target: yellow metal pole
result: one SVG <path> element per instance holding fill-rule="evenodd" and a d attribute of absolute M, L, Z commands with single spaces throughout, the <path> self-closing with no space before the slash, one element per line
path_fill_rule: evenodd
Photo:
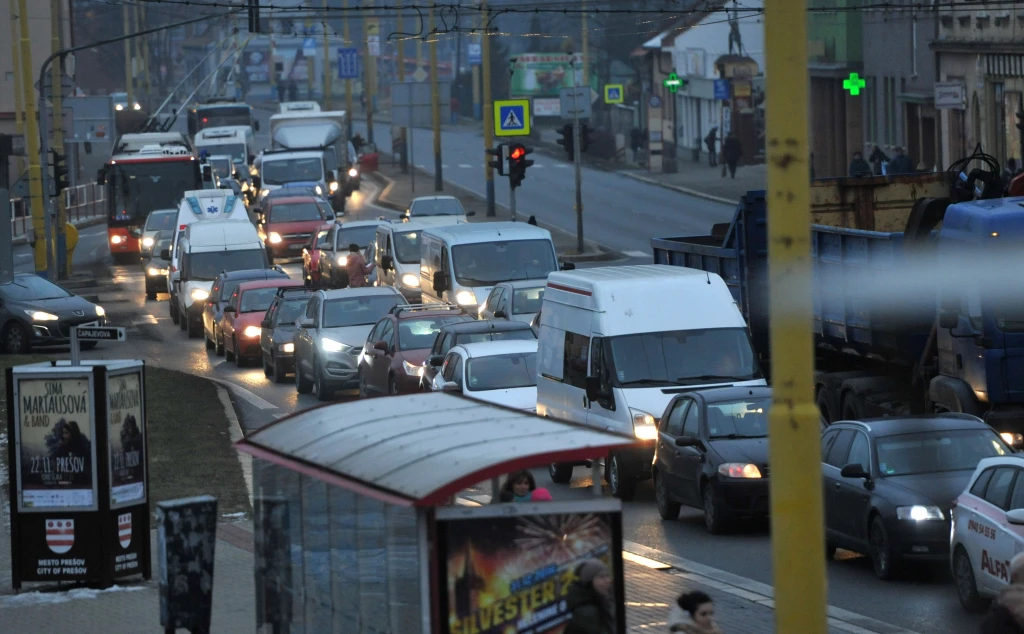
<path fill-rule="evenodd" d="M 24 98 L 25 118 L 25 134 L 29 165 L 28 174 L 33 230 L 36 238 L 34 244 L 34 264 L 36 273 L 47 272 L 47 247 L 45 237 L 45 212 L 42 185 L 39 129 L 37 120 L 34 115 L 37 111 L 35 95 L 32 79 L 31 43 L 26 5 L 26 0 L 19 0 L 18 10 L 19 14 L 21 48 L 20 52 L 22 88 Z"/>
<path fill-rule="evenodd" d="M 51 72 L 53 91 L 51 100 L 53 113 L 53 123 L 51 147 L 55 156 L 65 154 L 62 108 L 62 66 L 60 58 L 52 62 Z M 54 279 L 65 279 L 69 274 L 69 265 L 62 253 L 61 245 L 66 244 L 66 211 L 65 198 L 62 192 L 58 192 L 55 206 L 57 211 L 57 223 L 53 228 L 54 242 L 54 261 L 56 265 Z M 61 0 L 51 0 L 51 34 L 53 51 L 60 50 L 62 46 Z M 54 192 L 57 186 L 56 178 L 53 178 Z"/>
<path fill-rule="evenodd" d="M 126 39 L 124 43 L 126 86 L 127 100 L 126 109 L 131 110 L 134 101 L 133 78 L 133 65 L 132 61 L 134 50 L 133 39 Z M 128 4 L 123 4 L 123 23 L 125 37 L 131 33 L 131 23 L 130 14 L 132 7 Z"/>
<path fill-rule="evenodd" d="M 348 129 L 347 134 L 350 139 L 352 136 L 352 119 L 354 115 L 352 93 L 353 85 L 351 79 L 345 79 L 345 92 Z M 345 47 L 351 47 L 348 10 L 349 4 L 348 0 L 343 0 L 343 38 Z"/>
<path fill-rule="evenodd" d="M 433 131 L 434 168 L 434 185 L 435 191 L 443 191 L 443 182 L 441 150 L 441 126 L 439 84 L 437 63 L 437 42 L 438 36 L 435 32 L 435 11 L 432 5 L 429 14 L 429 27 L 430 35 L 429 48 L 431 91 L 431 107 Z"/>
<path fill-rule="evenodd" d="M 330 53 L 329 34 L 328 30 L 327 17 L 328 0 L 323 0 L 323 8 L 325 9 L 324 18 L 322 22 L 323 32 L 323 54 L 324 58 L 323 67 L 323 80 L 324 106 L 326 110 L 332 110 L 332 95 L 333 91 L 332 82 L 332 69 Z"/>
<path fill-rule="evenodd" d="M 12 54 L 12 68 L 14 76 L 15 122 L 15 131 L 17 135 L 24 136 L 25 132 L 25 117 L 21 81 L 20 54 L 20 40 L 18 30 L 18 19 L 17 0 L 9 0 L 10 14 L 10 23 Z M 25 157 L 17 157 L 17 170 L 19 177 L 25 169 Z"/>
<path fill-rule="evenodd" d="M 813 356 L 810 257 L 810 214 L 808 169 L 808 100 L 806 0 L 775 0 L 765 3 L 766 71 L 770 84 L 767 90 L 767 176 L 768 236 L 773 402 L 769 417 L 771 479 L 770 486 L 776 632 L 818 634 L 827 633 L 826 604 L 827 599 L 821 475 L 819 414 L 813 400 Z"/>
<path fill-rule="evenodd" d="M 483 140 L 485 151 L 492 148 L 493 141 L 493 107 L 491 89 L 491 62 L 489 33 L 483 30 L 481 38 L 482 42 L 482 71 L 483 75 L 482 90 L 482 105 Z M 490 165 L 489 156 L 484 152 L 485 186 L 487 206 L 486 214 L 489 218 L 496 216 L 495 202 L 494 179 L 493 169 Z M 481 27 L 485 30 L 489 20 L 486 0 L 481 0 Z"/>
<path fill-rule="evenodd" d="M 581 38 L 582 60 L 582 76 L 580 84 L 581 85 L 590 87 L 589 74 L 588 56 L 589 46 L 588 21 L 587 4 L 586 0 L 581 0 Z"/>

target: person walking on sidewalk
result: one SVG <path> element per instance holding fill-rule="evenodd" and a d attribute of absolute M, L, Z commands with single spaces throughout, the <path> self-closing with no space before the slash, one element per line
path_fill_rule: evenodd
<path fill-rule="evenodd" d="M 705 138 L 704 141 L 708 149 L 709 155 L 709 165 L 713 167 L 718 165 L 716 148 L 717 144 L 717 135 L 718 129 L 717 127 L 713 127 Z"/>
<path fill-rule="evenodd" d="M 730 133 L 724 141 L 722 150 L 724 159 L 728 167 L 731 178 L 735 178 L 736 169 L 742 155 L 742 148 L 738 139 L 734 134 Z"/>
<path fill-rule="evenodd" d="M 599 559 L 588 559 L 576 567 L 576 580 L 570 585 L 566 595 L 566 606 L 573 617 L 562 634 L 614 634 L 616 625 L 614 615 L 612 584 L 612 576 L 607 566 Z"/>
<path fill-rule="evenodd" d="M 531 501 L 532 494 L 537 488 L 533 474 L 526 470 L 522 470 L 509 474 L 499 493 L 499 497 L 496 501 L 500 503 L 509 503 L 514 502 L 523 503 Z"/>
<path fill-rule="evenodd" d="M 714 608 L 712 600 L 709 595 L 701 591 L 694 591 L 682 594 L 670 608 L 668 622 L 670 632 L 682 632 L 686 634 L 722 634 L 714 620 Z"/>
<path fill-rule="evenodd" d="M 349 280 L 348 288 L 360 288 L 366 286 L 366 276 L 374 270 L 375 264 L 367 264 L 365 259 L 362 254 L 359 245 L 353 243 L 349 245 L 349 252 L 346 265 L 346 270 Z"/>
<path fill-rule="evenodd" d="M 642 131 L 637 127 L 633 127 L 630 132 L 630 143 L 633 156 L 633 162 L 639 162 L 639 151 L 642 146 L 643 137 L 642 136 Z"/>

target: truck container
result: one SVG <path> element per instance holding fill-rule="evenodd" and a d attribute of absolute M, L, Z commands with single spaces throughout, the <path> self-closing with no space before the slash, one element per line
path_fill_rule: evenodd
<path fill-rule="evenodd" d="M 815 399 L 826 423 L 837 420 L 920 413 L 959 412 L 980 416 L 1015 446 L 1024 442 L 1024 326 L 1001 312 L 989 298 L 969 296 L 993 287 L 950 280 L 946 283 L 924 276 L 919 282 L 906 277 L 934 265 L 970 267 L 978 247 L 989 249 L 997 237 L 1019 235 L 1024 229 L 1023 199 L 997 199 L 949 205 L 946 174 L 817 180 L 811 187 L 811 237 L 813 324 L 816 349 Z M 684 266 L 717 273 L 726 281 L 749 326 L 754 346 L 765 369 L 770 370 L 766 192 L 753 190 L 742 198 L 731 223 L 714 226 L 710 234 L 651 239 L 655 263 Z M 913 292 L 893 298 L 892 281 L 913 287 Z"/>
<path fill-rule="evenodd" d="M 355 160 L 355 151 L 346 135 L 348 123 L 346 111 L 297 111 L 273 115 L 270 119 L 270 130 L 273 150 L 305 150 L 318 149 L 323 152 L 324 172 L 329 175 L 330 199 L 333 207 L 337 210 L 344 210 L 344 199 L 354 191 L 355 183 L 351 173 Z"/>

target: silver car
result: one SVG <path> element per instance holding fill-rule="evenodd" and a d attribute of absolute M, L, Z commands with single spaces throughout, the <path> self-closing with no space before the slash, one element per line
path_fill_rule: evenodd
<path fill-rule="evenodd" d="M 357 393 L 359 385 L 358 365 L 366 339 L 373 326 L 395 306 L 406 303 L 399 291 L 389 287 L 363 287 L 332 290 L 319 290 L 312 295 L 303 314 L 297 321 L 293 336 L 295 365 L 295 384 L 299 394 L 314 392 L 319 400 L 328 401 L 337 390 Z"/>
<path fill-rule="evenodd" d="M 173 232 L 177 221 L 178 209 L 165 209 L 155 210 L 149 213 L 141 234 L 141 244 L 143 253 L 146 253 L 154 244 L 156 238 L 156 234 L 162 231 L 169 231 Z"/>
<path fill-rule="evenodd" d="M 484 320 L 497 319 L 506 319 L 531 324 L 535 316 L 540 312 L 547 280 L 541 279 L 535 280 L 520 280 L 500 283 L 493 288 L 486 301 L 479 309 L 479 318 Z"/>

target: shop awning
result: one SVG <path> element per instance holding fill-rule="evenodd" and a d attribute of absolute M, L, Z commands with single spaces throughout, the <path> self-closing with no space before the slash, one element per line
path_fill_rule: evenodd
<path fill-rule="evenodd" d="M 237 444 L 238 449 L 253 456 L 393 504 L 425 506 L 436 505 L 469 486 L 520 469 L 536 468 L 555 462 L 571 462 L 603 457 L 610 449 L 635 444 L 633 437 L 602 431 L 476 401 L 457 395 L 438 392 L 360 400 L 323 406 L 293 414 L 255 432 Z"/>

